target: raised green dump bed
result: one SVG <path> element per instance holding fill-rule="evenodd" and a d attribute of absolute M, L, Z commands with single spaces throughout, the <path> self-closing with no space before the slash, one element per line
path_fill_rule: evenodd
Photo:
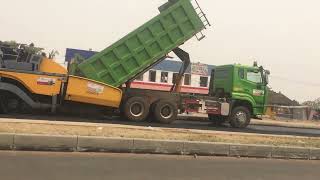
<path fill-rule="evenodd" d="M 115 87 L 118 87 L 135 77 L 142 72 L 143 72 L 159 61 L 174 49 L 182 44 L 204 29 L 207 21 L 202 11 L 198 14 L 197 10 L 201 7 L 193 7 L 191 0 L 170 0 L 159 8 L 160 14 L 155 17 L 137 29 L 127 35 L 109 47 L 85 61 L 77 65 L 76 75 L 84 76 L 84 77 L 106 83 Z"/>

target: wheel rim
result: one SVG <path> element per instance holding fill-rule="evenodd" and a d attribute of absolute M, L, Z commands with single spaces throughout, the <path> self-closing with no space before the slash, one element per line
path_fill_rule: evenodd
<path fill-rule="evenodd" d="M 173 116 L 173 112 L 169 105 L 166 105 L 162 107 L 160 111 L 160 114 L 162 118 L 167 119 L 172 117 Z"/>
<path fill-rule="evenodd" d="M 144 111 L 144 107 L 142 103 L 138 102 L 136 102 L 130 105 L 130 112 L 133 116 L 138 117 L 142 115 Z"/>
<path fill-rule="evenodd" d="M 247 119 L 247 116 L 245 112 L 241 111 L 240 111 L 236 113 L 235 118 L 236 120 L 242 124 L 246 123 Z"/>

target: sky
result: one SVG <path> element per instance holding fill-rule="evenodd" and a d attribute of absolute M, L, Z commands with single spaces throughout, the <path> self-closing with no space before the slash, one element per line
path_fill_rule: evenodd
<path fill-rule="evenodd" d="M 320 80 L 319 76 L 320 62 L 320 0 L 266 0 L 262 1 L 252 0 L 198 0 L 212 25 L 204 33 L 207 37 L 199 42 L 194 38 L 182 46 L 190 54 L 193 62 L 200 62 L 215 65 L 232 64 L 237 63 L 249 65 L 256 61 L 271 71 L 270 85 L 273 90 L 281 92 L 291 98 L 300 101 L 313 100 L 320 96 Z M 30 0 L 26 1 L 16 0 L 0 0 L 1 7 L 0 25 L 0 41 L 13 40 L 27 44 L 34 42 L 36 46 L 43 47 L 48 51 L 55 49 L 61 53 L 57 56 L 58 61 L 63 61 L 66 48 L 92 49 L 98 51 L 102 50 L 158 14 L 158 7 L 167 1 L 167 0 L 67 0 Z"/>

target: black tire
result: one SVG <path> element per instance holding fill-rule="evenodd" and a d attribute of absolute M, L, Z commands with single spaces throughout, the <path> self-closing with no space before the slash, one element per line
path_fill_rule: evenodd
<path fill-rule="evenodd" d="M 155 120 L 154 114 L 155 110 L 155 106 L 157 102 L 160 102 L 158 101 L 155 102 L 150 105 L 149 112 L 149 114 L 147 118 L 147 122 L 154 122 Z"/>
<path fill-rule="evenodd" d="M 3 109 L 4 113 L 9 114 L 16 114 L 21 112 L 21 107 L 22 101 L 18 98 L 10 94 L 7 94 L 9 95 L 5 97 L 7 98 L 2 98 L 3 100 L 2 105 L 1 105 Z"/>
<path fill-rule="evenodd" d="M 4 98 L 3 97 L 0 91 L 0 114 L 4 114 L 5 112 Z"/>
<path fill-rule="evenodd" d="M 0 92 L 1 93 L 0 98 L 0 113 L 7 114 L 31 114 L 32 112 L 32 108 L 17 96 L 11 93 L 5 92 Z"/>
<path fill-rule="evenodd" d="M 154 104 L 154 108 L 153 113 L 155 120 L 161 123 L 168 124 L 169 124 L 176 120 L 178 114 L 178 110 L 177 106 L 173 103 L 169 101 L 164 100 L 160 100 Z"/>
<path fill-rule="evenodd" d="M 148 102 L 142 97 L 132 97 L 128 99 L 127 100 L 123 105 L 122 110 L 123 108 L 122 113 L 125 118 L 131 121 L 140 122 L 145 121 L 149 113 L 149 108 L 150 106 Z"/>
<path fill-rule="evenodd" d="M 230 118 L 230 125 L 234 128 L 245 128 L 250 124 L 251 118 L 251 114 L 248 108 L 243 106 L 240 106 L 233 109 Z"/>
<path fill-rule="evenodd" d="M 215 115 L 209 114 L 208 116 L 210 121 L 212 122 L 214 126 L 222 126 L 226 121 L 227 123 L 227 117 L 219 115 Z"/>

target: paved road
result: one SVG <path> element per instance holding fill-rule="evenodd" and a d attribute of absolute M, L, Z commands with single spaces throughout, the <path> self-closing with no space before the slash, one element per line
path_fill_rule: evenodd
<path fill-rule="evenodd" d="M 74 116 L 58 116 L 36 115 L 18 115 L 14 116 L 0 115 L 0 117 L 10 118 L 27 119 L 36 119 L 47 120 L 62 121 L 85 122 L 102 123 L 119 124 L 141 126 L 146 127 L 150 126 L 155 127 L 178 128 L 188 129 L 209 130 L 231 132 L 240 132 L 262 134 L 287 135 L 293 135 L 311 137 L 320 137 L 320 129 L 299 128 L 289 127 L 270 126 L 258 125 L 251 125 L 244 129 L 239 129 L 231 128 L 228 126 L 220 127 L 216 127 L 212 126 L 210 122 L 206 121 L 190 121 L 178 120 L 171 124 L 162 124 L 151 122 L 136 122 L 124 121 L 118 117 L 108 118 L 110 117 L 96 118 L 97 117 L 86 118 Z"/>
<path fill-rule="evenodd" d="M 16 152 L 0 152 L 0 180 L 56 180 L 60 179 L 77 180 L 100 180 L 104 179 L 113 180 L 164 180 L 168 179 L 177 180 L 208 180 L 216 179 L 223 180 L 271 180 L 314 180 L 319 179 L 320 173 L 319 169 L 320 161 L 296 161 L 256 159 L 216 158 L 218 157 L 202 157 L 198 158 L 179 156 L 138 155 L 132 154 L 109 154 L 65 153 Z"/>

